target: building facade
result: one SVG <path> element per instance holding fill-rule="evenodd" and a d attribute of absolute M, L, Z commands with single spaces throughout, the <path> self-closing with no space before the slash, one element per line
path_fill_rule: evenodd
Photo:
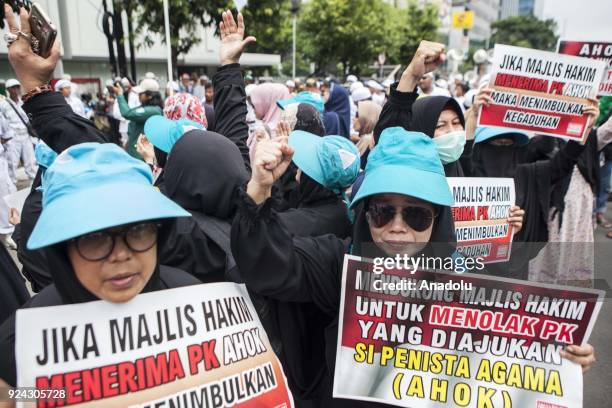
<path fill-rule="evenodd" d="M 55 74 L 56 78 L 69 73 L 73 79 L 88 80 L 102 84 L 111 77 L 107 39 L 103 32 L 101 23 L 103 12 L 102 0 L 38 0 L 58 29 L 58 36 L 62 45 L 62 61 Z M 195 72 L 213 74 L 219 62 L 218 56 L 220 40 L 214 34 L 214 27 L 201 27 L 198 34 L 202 40 L 187 55 L 179 57 L 179 70 Z M 166 48 L 159 37 L 151 48 L 140 47 L 135 50 L 137 78 L 142 78 L 145 72 L 154 72 L 163 84 L 167 81 Z M 240 61 L 247 66 L 271 66 L 280 64 L 280 55 L 245 53 Z M 6 79 L 15 76 L 7 59 L 7 47 L 0 47 L 0 79 Z M 128 45 L 125 50 L 128 61 L 130 57 Z M 127 21 L 124 21 L 123 26 L 127 36 Z M 112 7 L 111 0 L 108 5 Z"/>

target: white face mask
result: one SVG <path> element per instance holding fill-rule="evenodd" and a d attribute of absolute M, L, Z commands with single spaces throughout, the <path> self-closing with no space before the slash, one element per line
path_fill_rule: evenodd
<path fill-rule="evenodd" d="M 458 160 L 463 152 L 466 141 L 466 134 L 464 130 L 461 130 L 448 133 L 439 137 L 435 137 L 433 140 L 436 145 L 442 164 L 446 164 L 454 162 Z"/>

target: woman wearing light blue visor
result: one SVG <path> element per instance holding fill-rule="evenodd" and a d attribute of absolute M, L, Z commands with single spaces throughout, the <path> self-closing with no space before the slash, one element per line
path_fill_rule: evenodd
<path fill-rule="evenodd" d="M 40 307 L 100 300 L 116 303 L 125 303 L 141 293 L 194 284 L 200 282 L 181 270 L 160 266 L 157 257 L 158 247 L 157 228 L 166 219 L 189 216 L 187 212 L 157 191 L 152 185 L 152 176 L 149 167 L 141 161 L 130 157 L 125 151 L 113 144 L 84 143 L 71 147 L 60 154 L 46 171 L 43 181 L 43 211 L 28 241 L 28 249 L 43 249 L 53 277 L 53 282 L 30 300 L 24 307 Z M 15 363 L 14 348 L 15 318 L 13 314 L 0 328 L 0 378 L 11 385 L 15 385 Z"/>
<path fill-rule="evenodd" d="M 342 238 L 350 236 L 351 226 L 347 206 L 343 199 L 345 189 L 351 185 L 359 173 L 359 153 L 355 145 L 346 138 L 339 136 L 327 136 L 323 137 L 307 132 L 299 130 L 291 132 L 288 141 L 290 146 L 294 148 L 293 162 L 297 168 L 297 173 L 295 177 L 297 184 L 289 199 L 295 206 L 278 214 L 291 233 L 298 236 L 315 236 L 330 233 Z"/>
<path fill-rule="evenodd" d="M 269 141 L 259 146 L 253 164 L 253 173 L 245 191 L 240 192 L 242 199 L 232 227 L 232 251 L 241 275 L 249 289 L 258 294 L 273 299 L 288 307 L 296 302 L 308 310 L 302 337 L 295 336 L 282 344 L 285 350 L 314 349 L 307 361 L 292 362 L 288 357 L 284 364 L 294 395 L 314 402 L 315 406 L 328 407 L 379 407 L 384 405 L 363 402 L 333 399 L 331 395 L 337 342 L 337 327 L 343 259 L 346 253 L 369 256 L 422 255 L 449 257 L 454 253 L 454 242 L 449 242 L 447 238 L 453 234 L 452 225 L 439 223 L 436 215 L 454 203 L 435 144 L 428 136 L 397 127 L 384 129 L 377 144 L 370 154 L 363 184 L 351 204 L 356 213 L 355 228 L 351 244 L 330 235 L 309 238 L 292 236 L 274 209 L 270 199 L 272 185 L 288 167 L 295 152 L 290 145 L 277 141 Z M 361 380 L 368 382 L 369 378 L 355 379 L 348 370 L 345 377 L 357 387 Z M 325 366 L 318 371 L 312 369 L 313 362 L 326 361 Z M 324 340 L 310 333 L 324 328 Z M 587 368 L 592 361 L 573 359 Z"/>
<path fill-rule="evenodd" d="M 285 349 L 313 349 L 308 362 L 284 363 L 294 395 L 313 400 L 316 406 L 330 406 L 371 407 L 380 405 L 332 399 L 331 388 L 336 346 L 337 320 L 340 297 L 340 285 L 344 254 L 351 251 L 359 255 L 380 256 L 400 254 L 416 255 L 423 254 L 450 256 L 454 251 L 453 243 L 446 238 L 453 235 L 452 226 L 439 224 L 436 215 L 442 209 L 451 205 L 453 201 L 435 145 L 427 135 L 407 131 L 401 128 L 389 128 L 384 131 L 378 143 L 370 155 L 364 181 L 358 193 L 351 203 L 356 215 L 352 246 L 332 235 L 325 235 L 311 238 L 292 236 L 273 207 L 274 200 L 269 200 L 272 185 L 282 174 L 294 157 L 294 147 L 275 140 L 259 145 L 253 164 L 253 173 L 239 204 L 239 209 L 232 226 L 232 250 L 242 277 L 252 291 L 287 305 L 298 302 L 310 313 L 305 321 L 304 336 L 282 344 Z M 311 365 L 320 361 L 322 366 L 315 373 Z M 323 335 L 313 336 L 321 330 Z"/>

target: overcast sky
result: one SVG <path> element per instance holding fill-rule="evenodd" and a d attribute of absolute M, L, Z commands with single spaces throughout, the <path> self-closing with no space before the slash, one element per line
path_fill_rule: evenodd
<path fill-rule="evenodd" d="M 557 21 L 558 27 L 558 33 L 561 37 L 569 39 L 584 40 L 607 41 L 612 42 L 612 0 L 543 0 L 543 18 L 553 18 Z"/>

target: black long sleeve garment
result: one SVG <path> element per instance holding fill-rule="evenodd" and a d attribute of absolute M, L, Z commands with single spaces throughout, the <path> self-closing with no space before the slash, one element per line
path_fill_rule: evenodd
<path fill-rule="evenodd" d="M 24 304 L 30 297 L 26 287 L 25 282 L 7 249 L 4 245 L 0 245 L 0 324 L 5 320 L 16 310 Z"/>
<path fill-rule="evenodd" d="M 221 223 L 226 223 L 228 231 L 234 209 L 232 197 L 236 186 L 244 183 L 249 179 L 246 170 L 250 171 L 249 151 L 246 145 L 248 134 L 245 86 L 239 64 L 230 64 L 221 67 L 212 79 L 215 90 L 215 132 L 192 131 L 182 137 L 173 148 L 164 168 L 164 185 L 161 191 L 195 216 L 190 218 L 179 218 L 171 221 L 164 226 L 161 233 L 164 243 L 160 248 L 160 262 L 165 265 L 176 267 L 195 276 L 203 282 L 217 282 L 226 280 L 225 274 L 227 258 L 225 251 L 207 234 L 207 229 L 198 223 L 196 219 L 198 213 L 215 218 Z M 235 146 L 230 145 L 225 139 L 230 140 Z"/>
<path fill-rule="evenodd" d="M 239 208 L 232 225 L 231 238 L 232 252 L 238 266 L 239 272 L 247 287 L 254 292 L 277 302 L 277 319 L 284 351 L 280 356 L 292 392 L 297 400 L 306 400 L 318 407 L 388 407 L 383 404 L 331 398 L 335 363 L 343 259 L 349 248 L 348 243 L 330 234 L 317 237 L 293 237 L 274 208 L 274 200 L 268 200 L 258 207 L 244 191 L 240 190 Z"/>
<path fill-rule="evenodd" d="M 248 126 L 246 122 L 247 108 L 246 101 L 245 84 L 239 64 L 230 64 L 221 66 L 213 78 L 214 94 L 214 108 L 215 118 L 214 131 L 226 137 L 236 144 L 240 151 L 247 169 L 250 173 L 250 163 L 249 150 L 246 142 L 248 138 Z"/>
<path fill-rule="evenodd" d="M 59 92 L 50 92 L 35 96 L 30 100 L 24 103 L 23 108 L 27 114 L 33 127 L 42 141 L 58 154 L 73 145 L 86 142 L 104 143 L 108 142 L 106 135 L 95 127 L 92 122 L 76 114 L 66 102 L 64 97 Z M 39 291 L 51 282 L 51 276 L 44 256 L 41 251 L 31 251 L 26 248 L 26 244 L 42 210 L 42 194 L 36 190 L 41 185 L 41 171 L 40 168 L 32 184 L 32 190 L 25 202 L 21 217 L 21 222 L 15 229 L 14 238 L 18 246 L 18 258 L 23 265 L 22 272 L 31 283 L 33 291 Z"/>
<path fill-rule="evenodd" d="M 412 106 L 419 96 L 415 89 L 413 92 L 402 92 L 397 90 L 398 83 L 397 82 L 390 86 L 390 93 L 387 101 L 383 107 L 377 124 L 374 130 L 374 136 L 377 143 L 383 130 L 390 127 L 400 126 L 407 130 L 410 130 L 412 121 Z"/>
<path fill-rule="evenodd" d="M 75 113 L 72 109 L 66 102 L 64 97 L 58 92 L 49 92 L 34 97 L 30 100 L 24 103 L 23 107 L 39 137 L 53 150 L 59 154 L 67 148 L 76 144 L 87 142 L 105 143 L 109 141 L 106 134 L 97 129 L 92 121 L 86 119 Z"/>

